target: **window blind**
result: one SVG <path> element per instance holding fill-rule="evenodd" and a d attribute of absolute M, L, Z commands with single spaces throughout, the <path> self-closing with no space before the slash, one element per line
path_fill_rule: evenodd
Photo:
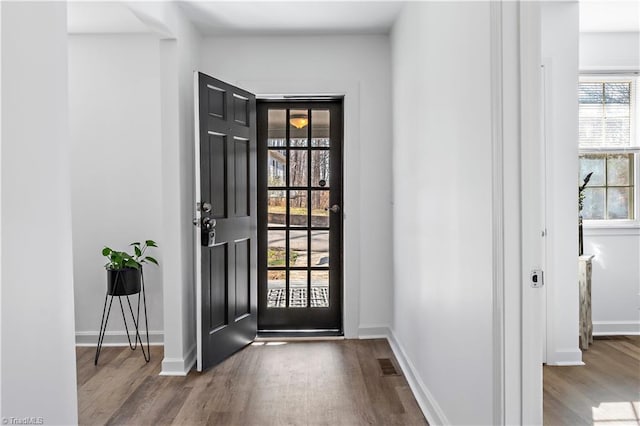
<path fill-rule="evenodd" d="M 631 81 L 599 82 L 579 82 L 579 143 L 581 148 L 605 147 L 618 148 L 629 147 L 631 143 Z"/>

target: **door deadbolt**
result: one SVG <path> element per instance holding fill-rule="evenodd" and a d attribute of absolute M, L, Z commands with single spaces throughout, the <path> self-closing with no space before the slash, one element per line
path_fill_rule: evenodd
<path fill-rule="evenodd" d="M 212 207 L 211 203 L 205 202 L 201 202 L 203 203 L 198 202 L 197 205 L 197 210 L 200 211 L 207 213 L 211 212 L 212 211 Z"/>

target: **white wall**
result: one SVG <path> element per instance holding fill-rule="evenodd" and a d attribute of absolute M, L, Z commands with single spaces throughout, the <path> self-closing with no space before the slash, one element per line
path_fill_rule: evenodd
<path fill-rule="evenodd" d="M 179 134 L 178 144 L 180 151 L 180 183 L 181 187 L 180 196 L 180 247 L 183 267 L 182 271 L 182 282 L 180 299 L 182 315 L 182 348 L 186 366 L 195 362 L 196 352 L 196 320 L 194 227 L 192 222 L 195 215 L 195 149 L 194 118 L 194 72 L 200 69 L 200 56 L 201 36 L 189 22 L 180 14 L 180 26 L 178 32 L 178 46 Z M 177 5 L 172 6 L 177 9 L 176 14 L 181 13 Z M 165 316 L 165 323 L 171 319 Z"/>
<path fill-rule="evenodd" d="M 2 2 L 1 40 L 2 70 L 2 186 L 1 191 L 2 203 L 2 331 L 2 417 L 10 423 L 12 418 L 40 417 L 45 424 L 75 424 L 77 419 L 76 374 L 74 343 L 72 245 L 67 98 L 67 54 L 66 3 Z"/>
<path fill-rule="evenodd" d="M 272 37 L 217 37 L 204 39 L 201 52 L 203 72 L 258 94 L 345 94 L 344 187 L 345 247 L 345 333 L 349 337 L 383 333 L 392 321 L 392 287 L 391 154 L 390 55 L 388 36 L 366 36 Z"/>
<path fill-rule="evenodd" d="M 579 39 L 580 43 L 579 58 L 579 62 L 580 70 L 588 70 L 605 71 L 612 70 L 616 71 L 627 70 L 637 71 L 640 67 L 640 33 L 635 32 L 619 33 L 580 33 Z"/>
<path fill-rule="evenodd" d="M 585 229 L 585 254 L 593 254 L 592 285 L 592 315 L 594 334 L 605 335 L 640 334 L 640 226 L 616 229 L 591 227 Z"/>
<path fill-rule="evenodd" d="M 547 342 L 546 361 L 548 365 L 581 364 L 581 353 L 578 346 L 577 225 L 577 201 L 576 178 L 578 174 L 577 128 L 578 25 L 578 2 L 544 2 L 541 10 L 542 24 L 542 52 L 545 92 L 544 101 L 546 153 L 546 227 L 547 231 L 545 275 L 545 287 L 547 294 Z"/>
<path fill-rule="evenodd" d="M 119 244 L 145 238 L 155 239 L 160 245 L 159 258 L 162 267 L 145 269 L 150 287 L 151 341 L 164 341 L 163 375 L 186 375 L 196 359 L 193 231 L 192 218 L 194 206 L 193 71 L 198 69 L 200 36 L 185 18 L 177 4 L 168 2 L 141 2 L 126 4 L 132 11 L 155 35 L 73 36 L 72 43 L 72 70 L 80 81 L 72 89 L 72 112 L 74 139 L 78 147 L 74 170 L 79 173 L 74 181 L 74 209 L 82 212 L 83 218 L 74 218 L 74 226 L 84 230 L 91 229 L 91 214 L 103 217 L 108 213 L 98 207 L 83 205 L 83 198 L 96 198 L 85 178 L 101 185 L 100 191 L 114 198 L 116 194 L 107 187 L 98 172 L 109 169 L 108 160 L 93 168 L 84 161 L 98 152 L 103 158 L 116 158 L 118 152 L 104 151 L 108 138 L 120 148 L 128 147 L 127 166 L 117 175 L 122 179 L 137 179 L 138 184 L 122 196 L 110 213 L 126 215 L 133 211 L 135 219 L 118 231 L 105 227 L 103 238 L 81 236 L 76 238 L 86 245 L 86 250 L 76 253 L 89 264 L 100 258 L 99 251 L 103 244 Z M 80 330 L 80 340 L 92 342 L 100 317 L 84 304 L 79 307 L 78 317 L 89 331 Z M 104 284 L 103 272 L 78 268 L 75 273 L 94 274 L 92 282 L 101 281 L 88 288 L 76 286 L 83 301 L 102 293 Z M 89 149 L 86 139 L 93 125 L 107 126 L 96 139 L 97 149 Z M 114 315 L 113 331 L 118 335 L 122 322 Z M 89 85 L 94 76 L 101 76 L 96 88 Z M 90 97 L 98 96 L 102 104 L 92 105 Z M 96 252 L 94 241 L 98 241 L 99 246 Z M 142 171 L 133 169 L 142 165 Z M 111 339 L 121 342 L 122 337 Z"/>
<path fill-rule="evenodd" d="M 161 166 L 163 240 L 165 244 L 164 257 L 171 260 L 163 263 L 162 267 L 164 291 L 164 356 L 161 375 L 186 375 L 196 360 L 196 326 L 195 315 L 193 226 L 192 221 L 195 207 L 194 192 L 194 153 L 193 71 L 198 69 L 200 36 L 185 18 L 178 5 L 173 2 L 139 2 L 129 4 L 139 18 L 161 36 L 160 54 Z"/>
<path fill-rule="evenodd" d="M 471 3 L 410 3 L 403 10 L 393 29 L 392 37 L 394 132 L 393 160 L 394 222 L 394 339 L 414 373 L 432 421 L 436 424 L 493 424 L 492 245 L 492 183 L 490 31 L 490 6 L 488 2 Z"/>
<path fill-rule="evenodd" d="M 619 334 L 640 334 L 640 225 L 637 219 L 634 224 L 627 224 L 623 226 L 616 226 L 610 223 L 605 226 L 595 221 L 585 222 L 584 236 L 585 240 L 585 254 L 593 254 L 592 301 L 592 317 L 594 325 L 594 334 L 606 335 Z M 640 33 L 580 33 L 580 71 L 640 71 Z M 637 120 L 640 124 L 640 108 L 636 108 Z M 636 126 L 637 136 L 640 139 L 640 126 Z"/>
<path fill-rule="evenodd" d="M 105 245 L 118 250 L 132 251 L 128 244 L 134 241 L 152 239 L 159 243 L 160 249 L 148 252 L 163 264 L 162 187 L 160 120 L 160 75 L 159 40 L 153 35 L 70 35 L 69 40 L 69 108 L 71 147 L 71 160 L 76 336 L 77 343 L 96 344 L 106 289 L 105 259 L 100 252 Z M 163 287 L 161 269 L 152 265 L 144 266 L 150 337 L 153 342 L 162 342 L 163 320 Z M 127 343 L 125 331 L 119 306 L 113 306 L 105 343 Z"/>

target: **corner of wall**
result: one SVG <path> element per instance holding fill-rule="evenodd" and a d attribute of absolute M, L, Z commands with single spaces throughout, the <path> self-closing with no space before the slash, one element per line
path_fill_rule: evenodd
<path fill-rule="evenodd" d="M 165 376 L 186 376 L 196 363 L 197 348 L 194 343 L 187 352 L 183 358 L 169 358 L 165 357 L 162 362 L 161 371 L 158 375 Z"/>
<path fill-rule="evenodd" d="M 162 164 L 163 174 L 163 216 L 166 257 L 175 260 L 171 265 L 167 261 L 163 267 L 164 281 L 164 324 L 165 358 L 163 362 L 163 375 L 185 374 L 191 367 L 196 353 L 195 284 L 193 228 L 191 221 L 194 208 L 194 180 L 195 167 L 193 131 L 194 116 L 193 103 L 193 70 L 198 65 L 199 39 L 198 32 L 184 16 L 178 6 L 168 5 L 162 9 L 165 26 L 171 29 L 171 40 L 161 40 L 160 49 L 161 57 Z"/>
<path fill-rule="evenodd" d="M 430 425 L 444 425 L 451 424 L 425 383 L 422 380 L 419 373 L 405 351 L 402 345 L 397 338 L 393 330 L 389 329 L 387 338 L 392 350 L 420 408 L 425 416 Z"/>
<path fill-rule="evenodd" d="M 427 387 L 421 379 L 419 374 L 401 344 L 398 340 L 392 328 L 384 325 L 363 325 L 358 330 L 358 339 L 364 340 L 369 339 L 386 339 L 388 342 L 418 404 L 425 417 L 431 425 L 441 425 L 450 424 L 444 413 Z"/>
<path fill-rule="evenodd" d="M 577 348 L 573 349 L 562 349 L 556 350 L 547 354 L 547 358 L 546 365 L 553 366 L 576 366 L 585 365 L 582 359 L 582 352 Z"/>
<path fill-rule="evenodd" d="M 389 326 L 383 325 L 361 325 L 358 329 L 358 339 L 376 339 L 383 338 L 388 339 L 391 334 Z"/>

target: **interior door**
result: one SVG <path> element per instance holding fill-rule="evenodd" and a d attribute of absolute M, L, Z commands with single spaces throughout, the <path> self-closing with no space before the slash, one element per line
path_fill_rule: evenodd
<path fill-rule="evenodd" d="M 256 102 L 253 94 L 201 73 L 196 73 L 196 131 L 199 137 L 196 143 L 196 163 L 199 167 L 196 177 L 197 210 L 194 221 L 196 232 L 196 262 L 198 346 L 197 369 L 201 371 L 215 365 L 254 340 L 257 328 L 257 253 L 256 176 Z"/>
<path fill-rule="evenodd" d="M 258 292 L 259 333 L 308 333 L 342 335 L 342 224 L 343 220 L 342 183 L 342 99 L 321 100 L 262 101 L 258 103 L 258 184 L 259 235 L 258 252 L 259 267 Z"/>

